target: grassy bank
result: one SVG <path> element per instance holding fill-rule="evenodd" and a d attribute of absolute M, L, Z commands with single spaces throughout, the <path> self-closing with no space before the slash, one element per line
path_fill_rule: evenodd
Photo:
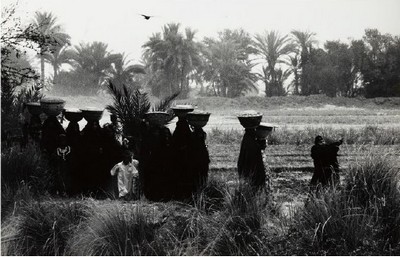
<path fill-rule="evenodd" d="M 200 97 L 177 100 L 176 103 L 189 103 L 194 105 L 201 109 L 208 110 L 217 113 L 222 113 L 228 111 L 233 111 L 249 109 L 264 110 L 274 110 L 286 108 L 293 108 L 293 109 L 309 107 L 320 108 L 328 106 L 332 106 L 352 108 L 379 109 L 398 109 L 400 105 L 400 98 L 396 97 L 388 98 L 373 98 L 369 99 L 363 98 L 329 97 L 322 95 L 313 95 L 309 96 L 265 97 L 260 97 L 256 96 L 248 97 L 231 98 L 213 97 Z M 103 107 L 111 102 L 111 97 L 106 93 L 90 96 L 66 96 L 54 95 L 49 92 L 44 95 L 51 97 L 60 97 L 67 101 L 67 106 L 79 108 L 87 106 Z M 150 98 L 155 103 L 158 99 L 154 97 Z"/>

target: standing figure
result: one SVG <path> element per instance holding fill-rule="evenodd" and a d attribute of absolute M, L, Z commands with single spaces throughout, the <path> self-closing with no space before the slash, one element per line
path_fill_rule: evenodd
<path fill-rule="evenodd" d="M 66 127 L 66 132 L 67 142 L 71 149 L 70 157 L 71 161 L 70 169 L 71 183 L 71 194 L 75 194 L 79 193 L 82 187 L 82 180 L 80 172 L 81 162 L 82 148 L 81 143 L 81 134 L 78 122 L 70 122 L 67 128 Z"/>
<path fill-rule="evenodd" d="M 174 197 L 177 199 L 186 199 L 190 197 L 194 186 L 193 179 L 193 175 L 191 161 L 189 153 L 191 145 L 191 131 L 188 123 L 185 118 L 179 118 L 179 120 L 177 121 L 175 130 L 172 136 L 172 142 L 171 146 L 172 150 L 172 169 L 174 173 L 173 176 L 173 187 L 175 187 Z"/>
<path fill-rule="evenodd" d="M 82 154 L 80 158 L 81 162 L 81 169 L 80 171 L 84 188 L 86 192 L 99 194 L 100 193 L 104 193 L 109 170 L 106 169 L 105 160 L 103 152 L 104 142 L 103 132 L 98 120 L 90 120 L 82 131 L 81 154 Z"/>
<path fill-rule="evenodd" d="M 56 187 L 58 191 L 62 193 L 66 193 L 71 194 L 71 172 L 72 168 L 71 149 L 71 145 L 68 145 L 67 138 L 65 134 L 60 134 L 58 138 L 58 146 L 56 150 L 57 166 L 56 183 Z"/>
<path fill-rule="evenodd" d="M 41 146 L 43 150 L 49 154 L 50 154 L 56 151 L 59 135 L 64 134 L 65 134 L 64 128 L 62 126 L 59 122 L 56 116 L 49 116 L 44 122 L 42 127 L 42 131 Z"/>
<path fill-rule="evenodd" d="M 255 128 L 246 128 L 244 136 L 242 140 L 238 162 L 238 168 L 239 178 L 245 180 L 252 186 L 255 191 L 258 191 L 265 187 L 266 178 L 265 169 L 262 156 L 262 151 L 266 146 L 265 140 L 260 140 L 262 141 L 256 139 L 256 132 Z"/>
<path fill-rule="evenodd" d="M 137 182 L 139 174 L 138 169 L 139 162 L 133 158 L 131 153 L 126 150 L 123 154 L 123 161 L 118 163 L 112 168 L 110 172 L 112 177 L 113 176 L 117 175 L 118 185 L 118 194 L 119 198 L 126 200 L 130 200 L 131 198 L 136 196 L 135 192 L 137 187 Z"/>
<path fill-rule="evenodd" d="M 311 157 L 313 158 L 314 166 L 314 173 L 311 180 L 310 185 L 313 187 L 317 186 L 317 184 L 321 184 L 322 186 L 338 184 L 340 182 L 339 175 L 339 166 L 337 158 L 337 154 L 339 150 L 339 146 L 342 144 L 343 140 L 342 140 L 328 144 L 325 141 L 322 136 L 317 136 L 315 139 L 315 143 L 311 150 Z"/>
<path fill-rule="evenodd" d="M 142 151 L 143 165 L 140 165 L 143 169 L 142 173 L 143 177 L 143 188 L 145 196 L 150 200 L 157 201 L 170 199 L 172 195 L 171 190 L 171 183 L 173 183 L 170 165 L 170 142 L 171 134 L 168 128 L 151 124 L 149 124 L 147 132 L 143 139 Z"/>
<path fill-rule="evenodd" d="M 206 134 L 202 128 L 203 127 L 193 127 L 192 139 L 191 146 L 192 144 L 190 155 L 191 162 L 194 179 L 195 181 L 193 191 L 196 191 L 204 187 L 207 183 L 209 166 L 210 160 L 209 155 L 205 141 L 206 141 Z"/>

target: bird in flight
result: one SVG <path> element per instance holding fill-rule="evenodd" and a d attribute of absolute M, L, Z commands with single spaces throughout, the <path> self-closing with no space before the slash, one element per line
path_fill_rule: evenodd
<path fill-rule="evenodd" d="M 151 17 L 155 17 L 153 16 L 143 14 L 139 14 L 144 17 L 145 20 L 149 20 Z"/>

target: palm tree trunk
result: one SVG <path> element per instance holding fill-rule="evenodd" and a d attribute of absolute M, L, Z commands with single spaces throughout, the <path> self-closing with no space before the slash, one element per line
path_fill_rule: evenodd
<path fill-rule="evenodd" d="M 53 67 L 53 72 L 54 70 L 53 75 L 53 83 L 56 83 L 57 78 L 58 74 L 58 70 L 55 64 Z"/>

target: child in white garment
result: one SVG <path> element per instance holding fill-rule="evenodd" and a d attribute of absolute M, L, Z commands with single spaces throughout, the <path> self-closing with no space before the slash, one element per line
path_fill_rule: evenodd
<path fill-rule="evenodd" d="M 139 164 L 138 160 L 134 159 L 132 153 L 128 152 L 124 152 L 123 158 L 122 162 L 116 164 L 111 170 L 111 175 L 113 176 L 117 175 L 118 184 L 119 198 L 126 200 L 130 199 L 135 189 L 135 182 L 138 178 L 139 175 L 138 170 L 138 164 Z"/>

